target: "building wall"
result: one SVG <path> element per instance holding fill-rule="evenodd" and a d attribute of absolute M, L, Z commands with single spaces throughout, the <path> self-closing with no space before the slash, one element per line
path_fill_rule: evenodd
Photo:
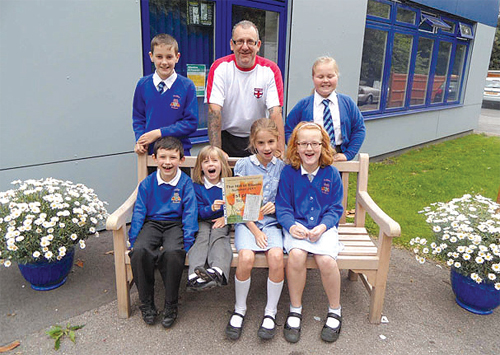
<path fill-rule="evenodd" d="M 111 210 L 124 201 L 124 191 L 132 191 L 136 181 L 136 169 L 135 156 L 132 152 L 134 140 L 131 124 L 131 109 L 133 92 L 136 82 L 142 75 L 142 64 L 139 2 L 135 0 L 96 0 L 76 1 L 54 0 L 41 1 L 21 0 L 0 0 L 0 192 L 9 189 L 11 180 L 50 177 L 80 182 L 95 189 L 100 198 L 110 203 Z"/>
<path fill-rule="evenodd" d="M 134 138 L 131 123 L 132 96 L 137 81 L 142 75 L 142 55 L 140 1 L 134 0 L 96 0 L 76 1 L 54 0 L 39 1 L 25 0 L 0 0 L 0 192 L 9 189 L 11 180 L 50 177 L 80 182 L 95 189 L 100 198 L 109 202 L 109 211 L 117 208 L 136 184 L 136 158 L 133 152 Z M 340 70 L 339 90 L 356 100 L 358 87 L 366 14 L 366 0 L 352 2 L 340 0 L 315 0 L 315 6 L 308 0 L 289 0 L 289 24 L 286 73 L 286 113 L 302 98 L 311 94 L 312 87 L 311 68 L 313 62 L 319 55 L 331 55 L 337 59 Z M 376 156 L 474 129 L 480 112 L 482 94 L 495 28 L 478 23 L 468 73 L 463 107 L 366 121 L 368 133 L 362 151 Z M 198 146 L 193 149 L 193 154 L 197 154 Z"/>

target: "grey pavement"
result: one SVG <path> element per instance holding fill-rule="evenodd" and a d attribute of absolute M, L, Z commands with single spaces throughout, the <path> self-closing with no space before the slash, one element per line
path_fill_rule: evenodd
<path fill-rule="evenodd" d="M 341 303 L 343 308 L 343 326 L 339 340 L 333 344 L 323 343 L 319 337 L 326 313 L 327 301 L 317 269 L 309 271 L 303 304 L 304 308 L 301 340 L 296 344 L 288 344 L 282 336 L 283 325 L 288 309 L 289 300 L 286 284 L 279 303 L 277 319 L 279 326 L 276 338 L 265 343 L 256 336 L 266 302 L 266 269 L 253 270 L 247 314 L 241 339 L 235 342 L 225 339 L 224 330 L 234 305 L 234 284 L 202 293 L 186 293 L 182 286 L 179 317 L 172 329 L 164 330 L 159 323 L 150 327 L 145 325 L 140 317 L 136 288 L 132 289 L 132 316 L 127 319 L 118 319 L 117 312 L 113 256 L 108 253 L 112 248 L 111 232 L 103 232 L 99 238 L 89 238 L 86 249 L 77 251 L 75 259 L 84 267 L 74 266 L 66 284 L 55 290 L 42 292 L 32 290 L 15 265 L 8 268 L 0 267 L 0 347 L 19 339 L 21 345 L 7 354 L 231 354 L 235 353 L 316 354 L 340 353 L 356 354 L 500 354 L 500 308 L 488 316 L 479 316 L 462 309 L 455 303 L 449 280 L 449 271 L 446 267 L 429 262 L 421 266 L 408 251 L 393 247 L 383 314 L 387 317 L 388 323 L 377 325 L 370 324 L 367 319 L 369 302 L 368 294 L 360 281 L 352 282 L 347 279 L 346 272 L 342 271 Z M 84 328 L 76 332 L 76 345 L 65 338 L 59 351 L 53 350 L 53 341 L 45 333 L 52 324 L 73 325 L 85 324 Z M 491 134 L 500 135 L 500 111 L 483 109 L 477 132 L 485 129 Z M 161 284 L 157 274 L 157 305 L 162 305 Z M 181 284 L 186 282 L 186 271 Z"/>

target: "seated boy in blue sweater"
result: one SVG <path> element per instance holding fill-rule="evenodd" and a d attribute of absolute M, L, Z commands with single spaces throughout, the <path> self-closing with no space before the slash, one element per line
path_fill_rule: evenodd
<path fill-rule="evenodd" d="M 135 133 L 136 143 L 134 150 L 138 154 L 153 153 L 153 143 L 159 138 L 169 136 L 177 137 L 182 141 L 185 155 L 190 155 L 191 143 L 187 136 L 196 131 L 198 124 L 198 105 L 194 83 L 189 79 L 175 73 L 175 65 L 179 60 L 178 43 L 172 36 L 165 34 L 158 34 L 151 42 L 151 51 L 149 55 L 156 68 L 155 73 L 141 78 L 136 87 L 133 100 L 133 128 Z"/>
<path fill-rule="evenodd" d="M 198 226 L 197 200 L 192 181 L 179 167 L 185 159 L 182 143 L 175 137 L 164 137 L 155 142 L 153 158 L 157 165 L 157 171 L 149 175 L 139 185 L 129 233 L 129 239 L 131 250 L 129 255 L 135 282 L 137 286 L 141 303 L 140 308 L 143 320 L 149 325 L 154 324 L 157 311 L 154 301 L 154 278 L 155 266 L 159 269 L 165 289 L 165 303 L 162 324 L 165 328 L 171 327 L 177 317 L 178 309 L 178 295 L 186 254 L 194 242 Z"/>

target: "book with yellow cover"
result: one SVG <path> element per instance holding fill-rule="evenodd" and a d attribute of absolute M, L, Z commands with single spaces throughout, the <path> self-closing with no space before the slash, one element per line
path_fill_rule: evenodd
<path fill-rule="evenodd" d="M 224 207 L 224 215 L 226 224 L 231 224 L 244 222 L 261 220 L 263 216 L 260 212 L 262 201 L 263 175 L 256 175 L 254 176 L 244 176 L 223 178 L 223 198 L 225 202 Z"/>

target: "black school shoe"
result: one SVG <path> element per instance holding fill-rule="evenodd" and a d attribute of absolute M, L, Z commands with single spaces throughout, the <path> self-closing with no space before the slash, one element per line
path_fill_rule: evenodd
<path fill-rule="evenodd" d="M 155 319 L 158 313 L 154 305 L 148 304 L 144 304 L 139 307 L 139 310 L 140 308 L 142 314 L 142 318 L 145 323 L 149 325 L 153 325 L 155 323 Z"/>
<path fill-rule="evenodd" d="M 174 323 L 177 317 L 178 313 L 178 308 L 177 304 L 173 305 L 165 305 L 165 307 L 163 313 L 163 318 L 161 323 L 164 328 L 170 328 Z"/>
<path fill-rule="evenodd" d="M 211 268 L 207 269 L 201 266 L 199 266 L 195 268 L 195 272 L 199 278 L 200 278 L 208 282 L 213 281 L 215 281 L 218 286 L 221 286 L 223 283 L 223 276 L 216 270 Z"/>
<path fill-rule="evenodd" d="M 276 332 L 276 323 L 275 318 L 270 315 L 265 315 L 262 321 L 257 333 L 258 337 L 264 340 L 269 340 L 273 338 L 275 336 Z M 266 318 L 268 318 L 272 320 L 274 324 L 274 328 L 270 329 L 263 327 L 263 323 Z"/>
<path fill-rule="evenodd" d="M 300 337 L 301 328 L 301 324 L 297 327 L 293 327 L 289 326 L 288 322 L 288 318 L 292 317 L 296 317 L 300 319 L 301 322 L 302 320 L 302 314 L 301 314 L 294 312 L 289 312 L 284 327 L 284 336 L 287 341 L 291 343 L 295 343 L 299 341 Z"/>
<path fill-rule="evenodd" d="M 225 331 L 227 337 L 232 340 L 236 340 L 240 338 L 242 330 L 244 319 L 245 317 L 239 313 L 233 312 L 227 325 Z M 231 320 L 233 316 L 238 316 L 242 318 L 242 323 L 241 327 L 235 327 L 231 325 Z"/>
<path fill-rule="evenodd" d="M 321 333 L 321 339 L 326 342 L 335 342 L 339 337 L 339 336 L 341 329 L 342 321 L 342 317 L 334 313 L 328 313 L 324 326 Z M 335 318 L 339 321 L 339 325 L 335 328 L 330 328 L 332 327 L 327 326 L 326 321 L 327 321 L 329 317 Z"/>

